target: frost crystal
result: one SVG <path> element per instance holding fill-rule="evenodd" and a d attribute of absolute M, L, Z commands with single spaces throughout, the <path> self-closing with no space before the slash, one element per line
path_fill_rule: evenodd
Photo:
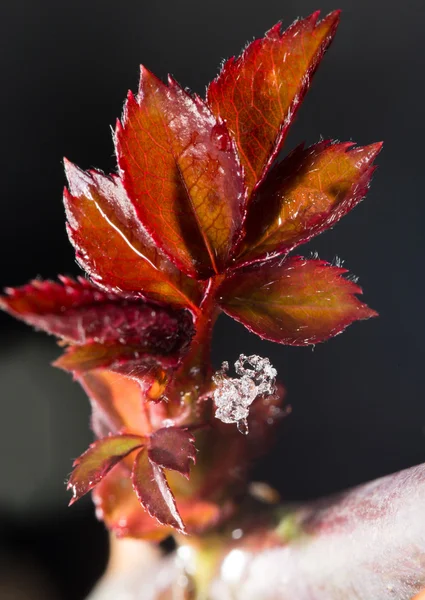
<path fill-rule="evenodd" d="M 235 372 L 241 378 L 231 378 L 227 376 L 229 365 L 227 361 L 222 363 L 221 369 L 212 377 L 216 386 L 213 397 L 216 408 L 215 416 L 223 422 L 228 423 L 237 423 L 238 428 L 241 433 L 248 434 L 247 420 L 250 405 L 259 396 L 272 395 L 275 391 L 275 380 L 277 373 L 268 359 L 256 355 L 246 356 L 242 354 L 235 363 Z"/>

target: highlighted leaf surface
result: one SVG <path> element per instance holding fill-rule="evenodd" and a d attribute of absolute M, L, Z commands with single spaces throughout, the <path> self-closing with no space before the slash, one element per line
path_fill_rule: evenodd
<path fill-rule="evenodd" d="M 145 401 L 139 381 L 108 369 L 99 369 L 82 374 L 78 379 L 89 397 L 93 409 L 92 422 L 92 428 L 98 437 L 103 437 L 122 430 L 143 435 L 149 435 L 151 428 L 149 417 L 145 408 Z"/>
<path fill-rule="evenodd" d="M 191 307 L 196 304 L 198 292 L 196 282 L 188 279 L 160 254 L 142 226 L 119 178 L 115 176 L 109 178 L 102 174 L 94 171 L 86 173 L 68 161 L 64 161 L 69 184 L 69 191 L 65 189 L 64 200 L 68 222 L 68 233 L 71 241 L 75 248 L 78 262 L 96 284 L 106 290 L 118 293 L 128 297 L 145 297 L 157 301 L 185 307 Z"/>
<path fill-rule="evenodd" d="M 232 58 L 225 63 L 219 76 L 210 84 L 207 97 L 214 114 L 223 118 L 235 138 L 245 171 L 248 190 L 252 190 L 279 151 L 296 112 L 310 84 L 311 78 L 323 55 L 333 38 L 339 19 L 339 11 L 335 11 L 318 23 L 319 11 L 307 18 L 297 21 L 284 32 L 280 34 L 280 23 L 273 27 L 264 38 L 256 40 L 249 45 L 239 58 Z"/>
<path fill-rule="evenodd" d="M 129 93 L 122 125 L 118 122 L 116 136 L 118 161 L 125 186 L 138 216 L 157 244 L 187 274 L 204 278 L 222 269 L 226 261 L 239 226 L 245 201 L 242 173 L 233 143 L 224 124 L 213 116 L 208 107 L 198 98 L 192 98 L 171 79 L 168 87 L 142 67 L 139 94 L 137 98 Z"/>

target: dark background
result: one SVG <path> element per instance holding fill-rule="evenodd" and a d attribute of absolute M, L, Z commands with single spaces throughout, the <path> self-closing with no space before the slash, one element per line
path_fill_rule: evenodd
<path fill-rule="evenodd" d="M 219 321 L 214 347 L 215 363 L 253 352 L 269 357 L 287 386 L 293 414 L 285 420 L 275 452 L 256 467 L 256 477 L 269 481 L 289 500 L 313 498 L 425 461 L 424 340 L 425 328 L 423 263 L 425 244 L 422 231 L 425 212 L 423 192 L 424 87 L 425 59 L 424 44 L 425 6 L 423 0 L 331 0 L 246 0 L 186 1 L 80 0 L 4 0 L 0 7 L 1 159 L 0 286 L 22 284 L 34 276 L 53 277 L 58 273 L 78 274 L 65 232 L 61 194 L 64 181 L 61 161 L 63 154 L 83 168 L 115 169 L 110 128 L 119 114 L 128 88 L 136 89 L 140 61 L 163 78 L 169 70 L 184 85 L 201 94 L 223 58 L 239 52 L 246 41 L 259 36 L 281 18 L 286 26 L 297 16 L 306 16 L 318 7 L 325 13 L 343 7 L 342 22 L 335 42 L 325 58 L 286 145 L 286 151 L 302 140 L 313 144 L 321 135 L 365 144 L 384 139 L 385 145 L 368 199 L 333 230 L 309 244 L 305 252 L 317 250 L 323 259 L 343 258 L 347 267 L 360 278 L 368 304 L 380 312 L 380 318 L 355 325 L 341 336 L 313 350 L 289 348 L 262 342 L 225 316 Z M 94 518 L 90 500 L 66 509 L 68 497 L 63 486 L 73 459 L 90 443 L 88 403 L 76 383 L 48 365 L 59 353 L 54 341 L 1 314 L 0 377 L 0 592 L 19 579 L 22 590 L 9 598 L 82 599 L 102 570 L 106 556 L 106 533 Z M 36 596 L 36 582 L 51 588 Z"/>

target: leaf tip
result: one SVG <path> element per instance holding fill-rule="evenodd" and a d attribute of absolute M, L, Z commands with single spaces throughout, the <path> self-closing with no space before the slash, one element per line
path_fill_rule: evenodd
<path fill-rule="evenodd" d="M 63 162 L 65 173 L 67 177 L 68 181 L 72 175 L 80 170 L 73 162 L 68 159 L 69 158 L 63 157 Z"/>
<path fill-rule="evenodd" d="M 77 198 L 88 193 L 89 187 L 93 184 L 91 176 L 86 172 L 67 159 L 65 157 L 63 161 L 65 174 L 67 179 L 69 190 L 65 187 L 64 192 L 64 198 L 69 201 L 72 200 L 72 196 L 77 197 Z"/>
<path fill-rule="evenodd" d="M 371 308 L 366 305 L 364 305 L 362 309 L 362 314 L 365 315 L 361 318 L 366 319 L 379 317 L 379 313 L 375 310 Z"/>
<path fill-rule="evenodd" d="M 381 151 L 385 142 L 381 141 L 369 145 L 367 147 L 373 156 L 372 160 L 376 158 L 376 157 Z"/>
<path fill-rule="evenodd" d="M 281 35 L 282 25 L 282 21 L 280 20 L 274 25 L 266 32 L 265 36 L 269 38 L 278 37 L 278 39 Z M 234 61 L 234 57 L 232 57 L 233 59 Z"/>
<path fill-rule="evenodd" d="M 149 70 L 145 65 L 141 64 L 140 65 L 140 80 L 150 75 L 150 71 Z"/>
<path fill-rule="evenodd" d="M 72 473 L 66 485 L 66 490 L 68 491 L 72 491 L 72 496 L 68 504 L 68 507 L 70 507 L 82 497 L 88 490 L 81 492 L 78 488 L 78 487 L 76 483 L 73 479 L 73 475 Z M 75 467 L 77 462 L 78 461 L 74 461 L 73 466 Z"/>
<path fill-rule="evenodd" d="M 340 22 L 341 17 L 342 9 L 337 9 L 332 11 L 324 17 L 322 21 L 318 24 L 329 24 L 329 36 L 333 37 Z"/>
<path fill-rule="evenodd" d="M 327 19 L 338 20 L 341 18 L 342 10 L 343 9 L 336 9 L 327 14 L 325 18 Z"/>
<path fill-rule="evenodd" d="M 140 98 L 143 98 L 144 86 L 148 86 L 150 82 L 158 82 L 160 81 L 145 65 L 141 64 L 140 67 L 140 76 L 138 92 Z"/>
<path fill-rule="evenodd" d="M 306 19 L 312 27 L 316 27 L 315 26 L 319 18 L 321 12 L 320 10 L 316 10 Z"/>

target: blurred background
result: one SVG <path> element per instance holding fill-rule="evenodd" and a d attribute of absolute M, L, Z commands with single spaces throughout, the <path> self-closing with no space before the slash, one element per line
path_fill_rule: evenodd
<path fill-rule="evenodd" d="M 164 79 L 169 70 L 182 84 L 201 94 L 224 58 L 239 52 L 247 40 L 260 36 L 281 18 L 285 26 L 320 7 L 324 14 L 337 7 L 343 8 L 342 22 L 335 41 L 321 66 L 290 135 L 285 152 L 304 140 L 311 144 L 323 136 L 366 144 L 384 139 L 385 145 L 368 199 L 329 232 L 304 247 L 305 254 L 317 250 L 322 259 L 342 258 L 364 288 L 366 302 L 380 313 L 380 318 L 354 325 L 343 335 L 313 349 L 286 348 L 263 342 L 226 317 L 219 320 L 214 347 L 214 361 L 235 360 L 241 352 L 268 356 L 286 385 L 293 413 L 284 421 L 274 453 L 257 465 L 255 477 L 273 484 L 288 501 L 315 498 L 425 461 L 424 338 L 425 328 L 423 261 L 425 256 L 423 177 L 424 152 L 425 58 L 424 44 L 425 6 L 423 0 L 295 0 L 227 0 L 203 1 L 86 0 L 4 0 L 0 6 L 2 143 L 0 149 L 2 167 L 0 241 L 0 286 L 19 285 L 36 276 L 53 278 L 58 273 L 79 273 L 65 231 L 61 197 L 64 180 L 61 160 L 64 155 L 83 168 L 97 167 L 109 172 L 115 168 L 110 127 L 119 115 L 128 88 L 136 90 L 140 61 Z M 48 365 L 60 353 L 54 341 L 0 313 L 0 599 L 82 600 L 103 570 L 107 554 L 107 537 L 87 498 L 68 510 L 65 484 L 72 462 L 90 443 L 88 403 L 78 385 Z"/>

